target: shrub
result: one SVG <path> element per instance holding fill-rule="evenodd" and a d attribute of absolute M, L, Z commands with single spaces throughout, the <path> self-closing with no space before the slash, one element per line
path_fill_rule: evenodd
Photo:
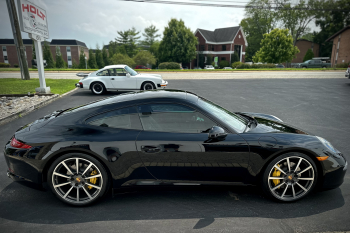
<path fill-rule="evenodd" d="M 0 67 L 2 67 L 6 68 L 10 67 L 10 64 L 6 63 L 0 63 Z"/>
<path fill-rule="evenodd" d="M 232 63 L 231 67 L 234 69 L 238 66 L 242 64 L 242 62 L 238 62 L 240 61 Z"/>
<path fill-rule="evenodd" d="M 17 68 L 20 66 L 18 64 L 14 64 L 14 67 Z"/>
<path fill-rule="evenodd" d="M 233 62 L 239 62 L 240 59 L 239 58 L 237 53 L 233 53 L 232 55 L 231 53 L 231 62 L 235 63 Z"/>
<path fill-rule="evenodd" d="M 229 63 L 229 61 L 225 60 L 223 60 L 219 62 L 219 66 L 222 70 L 222 68 L 230 66 Z"/>
<path fill-rule="evenodd" d="M 314 56 L 314 54 L 312 50 L 313 49 L 308 49 L 303 59 L 303 63 L 304 62 L 308 60 L 311 60 Z"/>
<path fill-rule="evenodd" d="M 263 68 L 268 69 L 275 68 L 277 67 L 273 64 L 251 64 L 253 65 L 246 64 L 242 64 L 235 67 L 238 69 L 265 69 Z"/>
<path fill-rule="evenodd" d="M 243 64 L 245 63 L 239 65 L 235 68 L 238 69 L 251 69 L 251 65 L 247 64 Z"/>
<path fill-rule="evenodd" d="M 159 69 L 180 69 L 180 64 L 175 62 L 164 62 L 159 64 Z"/>
<path fill-rule="evenodd" d="M 336 68 L 348 68 L 348 65 L 350 64 L 346 63 L 340 63 L 336 65 Z"/>

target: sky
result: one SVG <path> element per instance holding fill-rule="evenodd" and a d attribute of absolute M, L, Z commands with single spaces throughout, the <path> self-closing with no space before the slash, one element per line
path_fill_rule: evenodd
<path fill-rule="evenodd" d="M 49 42 L 52 39 L 75 39 L 86 43 L 89 48 L 96 48 L 96 43 L 101 47 L 117 37 L 117 31 L 127 30 L 134 27 L 142 33 L 144 29 L 152 24 L 155 25 L 161 35 L 171 18 L 182 19 L 185 23 L 193 32 L 198 28 L 210 30 L 214 30 L 218 28 L 237 26 L 244 17 L 244 8 L 227 8 L 215 7 L 193 6 L 170 5 L 162 4 L 129 2 L 114 0 L 35 0 L 30 1 L 46 10 L 49 28 Z M 13 36 L 5 0 L 0 0 L 0 38 L 13 38 Z M 22 33 L 22 39 L 28 38 L 27 33 Z M 218 2 L 214 0 L 212 1 L 201 1 L 208 3 Z M 239 2 L 248 2 L 248 0 L 239 0 Z M 189 1 L 187 0 L 174 0 L 177 1 Z M 245 3 L 236 3 L 242 5 Z"/>

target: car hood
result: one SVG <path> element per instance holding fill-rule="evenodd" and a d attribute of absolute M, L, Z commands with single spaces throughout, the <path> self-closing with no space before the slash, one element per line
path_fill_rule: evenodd
<path fill-rule="evenodd" d="M 289 133 L 296 134 L 313 135 L 303 130 L 288 124 L 281 122 L 259 117 L 254 117 L 257 122 L 258 123 L 256 127 L 246 132 L 251 133 Z"/>
<path fill-rule="evenodd" d="M 149 74 L 141 73 L 143 74 L 139 73 L 139 75 L 143 76 L 141 77 L 146 77 L 155 78 L 162 79 L 162 76 L 158 74 Z"/>

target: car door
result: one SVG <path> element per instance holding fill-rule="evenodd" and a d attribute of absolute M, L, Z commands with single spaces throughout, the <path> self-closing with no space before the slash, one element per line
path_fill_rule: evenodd
<path fill-rule="evenodd" d="M 147 179 L 145 180 L 154 179 L 154 178 L 147 170 L 141 160 L 136 148 L 135 143 L 136 139 L 142 128 L 139 117 L 137 113 L 136 107 L 127 107 L 106 112 L 90 117 L 85 121 L 86 127 L 86 132 L 90 132 L 90 137 L 93 142 L 90 143 L 91 150 L 100 155 L 105 157 L 106 161 L 108 161 L 111 174 L 116 185 L 122 185 L 134 180 Z"/>
<path fill-rule="evenodd" d="M 201 183 L 210 182 L 242 182 L 247 171 L 247 166 L 249 158 L 249 149 L 247 144 L 238 134 L 228 134 L 227 137 L 220 141 L 208 139 L 208 129 L 217 124 L 217 123 L 194 108 L 179 104 L 172 103 L 160 104 L 138 105 L 139 116 L 144 130 L 139 135 L 136 142 L 137 149 L 144 164 L 152 175 L 165 182 L 197 182 Z"/>
<path fill-rule="evenodd" d="M 116 68 L 112 69 L 113 70 L 113 74 L 111 76 L 111 81 L 114 89 L 121 90 L 134 90 L 139 88 L 136 88 L 136 78 L 126 74 L 129 74 L 122 68 Z"/>

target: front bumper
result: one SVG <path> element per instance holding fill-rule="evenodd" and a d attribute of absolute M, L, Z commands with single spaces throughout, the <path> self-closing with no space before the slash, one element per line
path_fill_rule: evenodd
<path fill-rule="evenodd" d="M 160 84 L 157 84 L 157 89 L 165 89 L 167 87 L 168 83 L 169 82 L 162 80 L 164 81 Z"/>
<path fill-rule="evenodd" d="M 333 189 L 338 187 L 344 182 L 344 178 L 347 171 L 348 165 L 348 163 L 343 155 L 341 155 L 340 158 L 333 158 L 331 157 L 324 161 L 323 162 L 326 171 L 323 177 L 323 183 L 321 189 L 326 190 Z"/>

